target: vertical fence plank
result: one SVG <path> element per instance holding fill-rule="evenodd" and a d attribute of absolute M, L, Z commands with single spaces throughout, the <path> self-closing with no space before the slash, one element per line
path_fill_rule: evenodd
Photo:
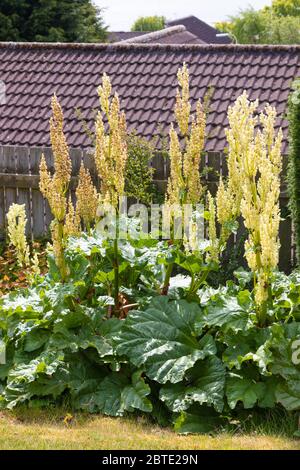
<path fill-rule="evenodd" d="M 228 175 L 227 155 L 224 153 L 220 153 L 220 173 L 222 177 L 226 178 Z"/>
<path fill-rule="evenodd" d="M 72 164 L 72 176 L 78 176 L 82 160 L 82 151 L 79 149 L 71 149 L 70 152 L 70 157 Z"/>
<path fill-rule="evenodd" d="M 15 157 L 15 148 L 10 146 L 6 146 L 8 147 L 3 147 L 3 157 L 4 163 L 5 173 L 15 174 L 16 172 Z M 8 211 L 11 204 L 16 203 L 17 198 L 17 194 L 16 187 L 11 187 L 7 186 L 9 187 L 5 187 L 4 191 L 5 195 L 5 205 L 4 203 L 5 210 L 6 215 Z"/>
<path fill-rule="evenodd" d="M 92 151 L 83 151 L 82 154 L 82 161 L 85 168 L 89 170 L 90 174 L 95 185 L 98 191 L 99 191 L 100 187 L 100 181 L 98 177 L 98 173 L 96 167 L 94 157 Z"/>

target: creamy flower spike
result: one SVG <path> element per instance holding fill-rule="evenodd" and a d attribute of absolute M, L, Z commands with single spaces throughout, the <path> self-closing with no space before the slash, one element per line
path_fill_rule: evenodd
<path fill-rule="evenodd" d="M 208 192 L 208 203 L 209 217 L 208 232 L 210 245 L 209 246 L 209 254 L 208 259 L 215 262 L 218 262 L 219 258 L 219 241 L 217 237 L 216 222 L 216 211 L 214 198 L 212 196 L 210 192 Z"/>
<path fill-rule="evenodd" d="M 63 233 L 64 237 L 74 236 L 78 236 L 79 235 L 81 230 L 80 217 L 79 211 L 77 209 L 75 210 L 70 196 L 68 200 L 67 213 L 65 219 L 65 223 Z M 77 202 L 77 207 L 78 205 L 78 200 Z"/>
<path fill-rule="evenodd" d="M 235 200 L 234 196 L 227 185 L 224 184 L 222 177 L 220 177 L 219 183 L 216 196 L 216 204 L 217 220 L 221 227 L 220 232 L 220 245 L 223 246 L 227 241 L 230 235 L 231 231 L 229 227 L 229 223 L 234 221 L 236 217 L 235 204 Z"/>
<path fill-rule="evenodd" d="M 54 181 L 57 185 L 56 188 L 62 193 L 67 190 L 71 177 L 71 172 L 72 166 L 69 154 L 69 150 L 63 129 L 64 121 L 62 109 L 55 94 L 52 99 L 52 116 L 50 119 L 50 137 L 54 160 L 55 172 Z"/>
<path fill-rule="evenodd" d="M 168 200 L 169 204 L 180 204 L 181 199 L 185 186 L 182 173 L 182 168 L 183 156 L 181 150 L 179 141 L 178 136 L 172 123 L 170 131 L 170 147 L 169 151 L 170 161 L 170 176 L 168 182 L 167 192 Z"/>
<path fill-rule="evenodd" d="M 94 155 L 97 171 L 101 180 L 101 202 L 105 203 L 109 203 L 117 207 L 120 197 L 124 194 L 125 180 L 125 168 L 127 159 L 126 124 L 125 113 L 120 111 L 119 99 L 116 92 L 114 96 L 110 101 L 111 89 L 111 84 L 108 76 L 104 74 L 101 85 L 98 89 L 101 111 L 98 112 L 95 125 L 95 132 L 96 142 Z M 109 127 L 107 134 L 104 127 L 103 115 L 106 119 Z"/>
<path fill-rule="evenodd" d="M 56 264 L 58 268 L 59 268 L 62 275 L 65 276 L 67 273 L 64 268 L 63 244 L 63 230 L 62 225 L 58 223 L 58 222 L 55 218 L 51 223 L 50 227 L 52 243 L 52 249 Z"/>
<path fill-rule="evenodd" d="M 63 115 L 62 110 L 55 94 L 51 100 L 52 110 L 52 116 L 50 119 L 50 138 L 54 161 L 55 174 L 51 176 L 48 170 L 44 155 L 42 155 L 40 166 L 40 189 L 44 197 L 48 200 L 50 207 L 52 213 L 56 219 L 63 222 L 67 208 L 66 193 L 68 189 L 71 177 L 71 168 L 72 166 L 67 143 L 63 130 Z"/>
<path fill-rule="evenodd" d="M 57 265 L 64 280 L 67 274 L 64 259 L 64 239 L 69 233 L 71 215 L 74 210 L 73 206 L 68 208 L 67 197 L 71 175 L 72 164 L 70 159 L 69 150 L 63 129 L 64 122 L 62 109 L 55 94 L 51 101 L 52 111 L 52 115 L 50 119 L 50 136 L 51 144 L 54 160 L 54 173 L 53 177 L 48 170 L 44 155 L 42 155 L 40 166 L 40 189 L 43 195 L 48 201 L 54 219 L 51 223 L 51 233 L 53 245 L 53 251 Z"/>
<path fill-rule="evenodd" d="M 196 253 L 199 251 L 199 247 L 198 230 L 197 222 L 195 221 L 191 218 L 189 225 L 189 236 L 184 235 L 184 238 L 183 242 L 186 252 Z"/>
<path fill-rule="evenodd" d="M 79 182 L 76 191 L 76 197 L 77 201 L 76 206 L 76 211 L 83 221 L 85 226 L 85 227 L 89 228 L 96 218 L 96 214 L 99 201 L 98 195 L 96 189 L 93 184 L 91 179 L 90 172 L 81 164 L 79 175 Z"/>
<path fill-rule="evenodd" d="M 203 189 L 201 185 L 200 174 L 200 162 L 202 154 L 204 148 L 205 132 L 206 123 L 205 114 L 202 108 L 200 101 L 198 101 L 196 111 L 196 117 L 192 119 L 191 129 L 184 156 L 183 167 L 183 172 L 186 183 L 186 189 L 187 195 L 186 202 L 193 204 L 198 203 L 203 193 Z"/>
<path fill-rule="evenodd" d="M 33 275 L 39 275 L 41 273 L 39 265 L 39 261 L 37 253 L 35 252 L 32 257 L 31 264 L 31 270 Z"/>
<path fill-rule="evenodd" d="M 190 117 L 191 107 L 189 100 L 189 76 L 186 64 L 183 64 L 183 68 L 179 69 L 177 74 L 179 85 L 177 92 L 175 108 L 175 118 L 183 141 L 181 149 L 180 139 L 172 123 L 169 134 L 170 140 L 169 152 L 170 160 L 170 176 L 168 182 L 166 201 L 169 204 L 182 204 L 187 203 L 195 205 L 200 201 L 203 194 L 203 189 L 201 184 L 200 165 L 201 158 L 204 147 L 206 122 L 206 117 L 200 101 L 198 101 L 196 108 L 195 116 Z"/>
<path fill-rule="evenodd" d="M 98 86 L 98 93 L 100 101 L 101 108 L 103 112 L 107 115 L 109 115 L 110 107 L 110 101 L 109 101 L 112 89 L 110 80 L 106 73 L 104 73 L 102 77 L 102 86 Z"/>
<path fill-rule="evenodd" d="M 177 77 L 181 92 L 178 88 L 177 90 L 175 108 L 175 117 L 179 127 L 182 136 L 187 136 L 189 129 L 189 125 L 191 106 L 189 100 L 189 74 L 188 69 L 185 63 L 184 63 L 182 68 L 178 68 Z"/>
<path fill-rule="evenodd" d="M 245 91 L 236 101 L 234 106 L 228 108 L 228 113 L 229 129 L 225 130 L 228 143 L 228 156 L 227 160 L 228 172 L 228 189 L 235 199 L 234 211 L 237 217 L 240 213 L 240 208 L 243 192 L 243 184 L 246 176 L 250 178 L 257 173 L 257 150 L 255 147 L 253 139 L 257 119 L 253 114 L 258 105 L 258 101 L 252 102 L 249 101 Z"/>
<path fill-rule="evenodd" d="M 25 205 L 12 204 L 9 209 L 7 215 L 7 222 L 8 224 L 7 231 L 10 244 L 14 246 L 16 250 L 17 260 L 20 267 L 29 266 L 30 263 L 29 258 L 29 248 L 26 239 L 26 235 L 25 235 L 27 219 L 26 216 Z"/>
<path fill-rule="evenodd" d="M 258 102 L 249 102 L 245 91 L 242 96 L 238 98 L 234 106 L 229 109 L 228 116 L 230 127 L 226 132 L 229 148 L 228 164 L 229 172 L 228 186 L 235 198 L 237 216 L 241 211 L 245 226 L 249 232 L 249 237 L 245 244 L 245 254 L 249 267 L 257 275 L 257 283 L 255 289 L 255 297 L 258 305 L 262 305 L 268 299 L 269 277 L 278 264 L 280 211 L 279 205 L 280 187 L 280 174 L 282 167 L 281 145 L 282 141 L 282 131 L 275 132 L 276 110 L 268 104 L 258 118 L 253 116 L 258 106 Z M 261 125 L 261 130 L 255 130 L 257 123 Z"/>

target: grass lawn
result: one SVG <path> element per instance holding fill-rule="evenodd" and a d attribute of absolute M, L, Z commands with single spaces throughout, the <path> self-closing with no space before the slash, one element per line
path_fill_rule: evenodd
<path fill-rule="evenodd" d="M 67 450 L 78 449 L 87 450 L 92 449 L 99 450 L 128 449 L 164 450 L 181 449 L 200 450 L 204 449 L 227 450 L 231 449 L 238 450 L 258 450 L 262 449 L 300 450 L 300 440 L 287 437 L 283 435 L 268 435 L 258 428 L 256 432 L 234 434 L 221 433 L 212 437 L 200 435 L 179 436 L 169 429 L 161 428 L 156 425 L 151 424 L 143 418 L 112 418 L 101 416 L 89 416 L 81 414 L 77 414 L 73 417 L 57 410 L 53 412 L 30 410 L 11 412 L 0 412 L 0 449 L 30 449 L 39 450 L 56 449 Z"/>

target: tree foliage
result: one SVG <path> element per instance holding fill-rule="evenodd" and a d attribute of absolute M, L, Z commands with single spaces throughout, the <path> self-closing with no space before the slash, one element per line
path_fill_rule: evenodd
<path fill-rule="evenodd" d="M 277 16 L 300 16 L 300 0 L 273 0 L 272 5 L 273 10 Z M 270 10 L 270 7 L 265 7 L 266 10 Z"/>
<path fill-rule="evenodd" d="M 165 26 L 165 21 L 166 23 L 165 17 L 161 16 L 148 16 L 146 17 L 139 17 L 134 23 L 131 29 L 131 31 L 135 31 L 137 32 L 142 31 L 146 31 L 148 32 L 160 30 L 164 28 Z"/>
<path fill-rule="evenodd" d="M 106 32 L 101 15 L 101 10 L 93 4 L 92 0 L 1 0 L 0 9 L 0 41 L 49 42 L 100 42 L 105 40 L 106 36 Z"/>
<path fill-rule="evenodd" d="M 271 7 L 266 7 L 260 10 L 256 10 L 251 7 L 241 10 L 238 15 L 229 17 L 228 21 L 217 23 L 216 26 L 220 31 L 229 33 L 238 43 L 245 44 L 300 44 L 300 29 L 299 25 L 300 7 L 300 0 L 274 0 Z"/>

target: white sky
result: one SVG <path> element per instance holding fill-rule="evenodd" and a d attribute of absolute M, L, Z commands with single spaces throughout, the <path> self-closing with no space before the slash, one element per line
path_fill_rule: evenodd
<path fill-rule="evenodd" d="M 257 9 L 267 5 L 271 5 L 271 0 L 93 0 L 99 7 L 105 7 L 104 16 L 105 22 L 108 26 L 110 31 L 128 31 L 135 20 L 140 16 L 159 15 L 164 16 L 168 19 L 175 19 L 190 15 L 196 16 L 210 24 L 219 21 L 226 20 L 227 16 L 237 14 L 241 8 L 243 9 L 250 5 Z"/>

